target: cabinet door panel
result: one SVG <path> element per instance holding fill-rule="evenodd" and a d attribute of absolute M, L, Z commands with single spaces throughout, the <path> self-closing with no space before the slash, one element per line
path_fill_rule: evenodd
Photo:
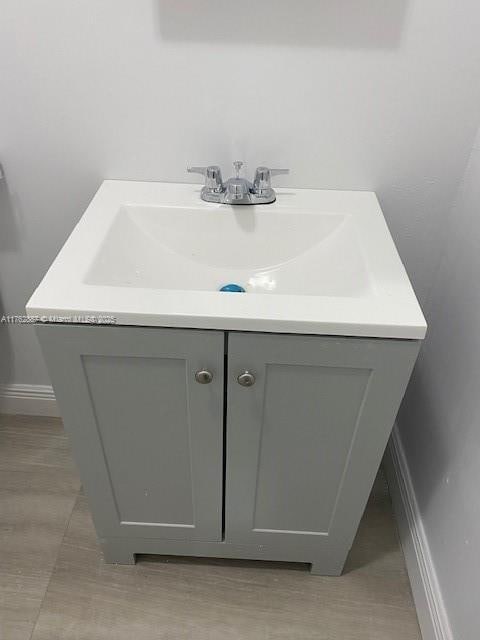
<path fill-rule="evenodd" d="M 271 530 L 328 533 L 338 489 L 356 424 L 356 420 L 370 376 L 370 370 L 337 367 L 267 364 L 265 370 L 263 414 L 259 436 L 259 458 L 253 526 L 255 530 Z M 326 415 L 333 417 L 325 420 Z"/>
<path fill-rule="evenodd" d="M 218 332 L 190 331 L 150 328 L 39 326 L 38 332 L 47 360 L 65 424 L 70 435 L 99 536 L 137 536 L 151 538 L 221 540 L 222 511 L 223 383 L 223 334 Z M 195 371 L 204 367 L 212 369 L 215 377 L 210 384 L 199 385 L 194 379 Z"/>
<path fill-rule="evenodd" d="M 352 541 L 385 447 L 418 350 L 418 342 L 406 341 L 283 335 L 230 333 L 228 341 L 229 364 L 227 418 L 226 541 L 248 544 L 265 544 L 280 551 L 296 549 L 312 561 L 328 552 L 341 565 Z M 257 377 L 252 387 L 239 386 L 237 376 L 246 369 Z"/>

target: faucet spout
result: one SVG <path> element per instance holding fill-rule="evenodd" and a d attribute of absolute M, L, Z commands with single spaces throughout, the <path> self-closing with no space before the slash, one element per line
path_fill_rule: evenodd
<path fill-rule="evenodd" d="M 238 177 L 229 179 L 226 183 L 226 187 L 225 202 L 234 202 L 237 204 L 241 203 L 241 201 L 246 200 L 250 203 L 249 196 L 249 186 L 246 180 Z"/>

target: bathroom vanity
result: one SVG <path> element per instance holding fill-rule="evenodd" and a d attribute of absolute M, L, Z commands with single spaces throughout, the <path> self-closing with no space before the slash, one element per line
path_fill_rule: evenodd
<path fill-rule="evenodd" d="M 275 204 L 244 208 L 201 202 L 197 185 L 105 181 L 26 307 L 30 316 L 36 317 L 36 327 L 106 561 L 131 564 L 139 553 L 311 562 L 313 574 L 341 574 L 426 329 L 426 324 L 373 193 L 279 189 Z M 230 281 L 244 286 L 246 293 L 222 293 L 217 290 Z"/>

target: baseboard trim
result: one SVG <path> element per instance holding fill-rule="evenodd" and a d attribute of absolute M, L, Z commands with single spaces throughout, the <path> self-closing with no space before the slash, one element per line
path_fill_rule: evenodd
<path fill-rule="evenodd" d="M 423 639 L 424 640 L 453 640 L 452 634 L 427 539 L 415 494 L 407 462 L 397 426 L 395 426 L 385 455 L 384 464 L 393 505 L 397 521 L 401 542 Z"/>
<path fill-rule="evenodd" d="M 47 385 L 4 384 L 0 386 L 0 413 L 11 414 L 37 415 L 42 416 L 53 416 L 57 417 L 60 415 L 54 393 L 52 387 Z"/>

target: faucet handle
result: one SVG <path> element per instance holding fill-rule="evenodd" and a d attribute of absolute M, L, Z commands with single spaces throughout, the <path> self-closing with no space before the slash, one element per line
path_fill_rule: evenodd
<path fill-rule="evenodd" d="M 221 171 L 220 167 L 215 165 L 208 166 L 199 166 L 187 167 L 187 172 L 192 173 L 197 173 L 205 176 L 205 187 L 208 191 L 217 192 L 221 192 L 223 189 L 223 183 Z"/>
<path fill-rule="evenodd" d="M 278 175 L 284 175 L 289 174 L 289 169 L 275 169 L 263 166 L 256 168 L 254 180 L 254 190 L 257 194 L 262 195 L 268 193 L 271 188 L 271 177 Z"/>

